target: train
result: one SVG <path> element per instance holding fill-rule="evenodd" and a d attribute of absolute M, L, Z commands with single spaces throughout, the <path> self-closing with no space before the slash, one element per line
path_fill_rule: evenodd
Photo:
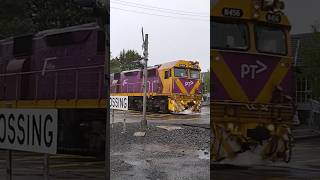
<path fill-rule="evenodd" d="M 198 61 L 177 60 L 150 67 L 147 70 L 148 77 L 147 78 L 147 111 L 167 113 L 181 113 L 188 110 L 192 112 L 200 112 L 202 97 L 202 83 L 200 75 L 201 70 Z M 138 110 L 142 110 L 143 94 L 143 69 L 135 69 L 112 74 L 110 75 L 110 88 L 111 96 L 128 96 L 129 109 Z"/>
<path fill-rule="evenodd" d="M 105 82 L 106 61 L 105 54 L 106 37 L 103 29 L 96 23 L 90 23 L 70 27 L 46 30 L 31 34 L 27 34 L 15 37 L 10 37 L 0 40 L 0 108 L 35 109 L 58 109 L 58 152 L 65 152 L 98 154 L 104 152 L 105 144 L 106 106 L 107 99 L 106 94 L 106 88 L 109 86 Z"/>
<path fill-rule="evenodd" d="M 293 140 L 291 128 L 296 110 L 294 93 L 295 89 L 290 33 L 291 27 L 288 18 L 283 11 L 285 5 L 283 1 L 277 0 L 243 0 L 239 1 L 229 0 L 216 0 L 211 2 L 210 19 L 211 42 L 210 46 L 211 68 L 211 101 L 210 105 L 211 111 L 211 125 L 212 133 L 211 156 L 214 163 L 238 163 L 240 158 L 246 156 L 248 161 L 256 158 L 260 161 L 283 162 L 290 162 L 292 154 Z M 239 164 L 247 163 L 243 161 Z"/>

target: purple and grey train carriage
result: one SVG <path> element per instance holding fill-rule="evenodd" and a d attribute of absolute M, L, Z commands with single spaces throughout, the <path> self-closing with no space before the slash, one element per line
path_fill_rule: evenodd
<path fill-rule="evenodd" d="M 59 132 L 58 137 L 60 150 L 93 151 L 102 151 L 104 147 L 103 145 L 105 140 L 99 137 L 104 133 L 106 109 L 105 58 L 105 32 L 95 23 L 92 23 L 59 29 L 54 29 L 42 31 L 35 34 L 29 34 L 0 40 L 0 107 L 5 108 L 45 108 L 58 109 L 59 123 Z"/>

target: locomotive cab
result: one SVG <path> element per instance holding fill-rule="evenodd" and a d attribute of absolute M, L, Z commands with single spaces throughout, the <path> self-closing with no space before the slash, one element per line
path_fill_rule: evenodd
<path fill-rule="evenodd" d="M 176 62 L 162 65 L 159 70 L 159 74 L 162 74 L 161 80 L 163 83 L 163 92 L 169 95 L 168 104 L 168 109 L 172 112 L 180 113 L 187 110 L 191 110 L 193 112 L 200 112 L 202 95 L 201 94 L 201 85 L 200 68 L 198 62 L 182 61 L 178 61 Z"/>
<path fill-rule="evenodd" d="M 226 160 L 232 162 L 243 153 L 249 153 L 258 154 L 262 160 L 281 161 L 289 162 L 291 157 L 291 137 L 290 128 L 295 113 L 293 75 L 292 67 L 293 61 L 290 44 L 290 23 L 282 11 L 284 4 L 278 0 L 245 0 L 239 3 L 229 0 L 218 0 L 211 10 L 211 18 L 210 22 L 211 38 L 210 42 L 211 56 L 211 88 L 213 96 L 211 96 L 211 124 L 214 136 L 211 156 L 216 161 Z"/>

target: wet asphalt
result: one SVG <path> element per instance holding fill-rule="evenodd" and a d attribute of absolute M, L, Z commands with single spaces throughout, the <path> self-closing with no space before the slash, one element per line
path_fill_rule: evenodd
<path fill-rule="evenodd" d="M 145 137 L 137 137 L 133 136 L 134 132 L 141 131 L 140 126 L 141 112 L 129 112 L 126 116 L 126 124 L 125 133 L 123 130 L 123 121 L 121 111 L 114 117 L 118 117 L 110 130 L 111 136 L 110 142 L 111 148 L 110 163 L 111 175 L 111 179 L 119 180 L 126 179 L 139 180 L 150 179 L 155 180 L 178 179 L 204 179 L 223 180 L 243 179 L 254 180 L 320 180 L 320 138 L 305 139 L 297 140 L 293 151 L 292 161 L 288 164 L 282 163 L 242 167 L 222 167 L 210 166 L 208 150 L 210 141 L 209 136 L 209 112 L 205 110 L 200 114 L 183 115 L 161 114 L 148 114 L 148 123 L 149 127 L 146 131 Z M 50 180 L 71 179 L 104 179 L 104 161 L 99 160 L 95 157 L 59 154 L 50 156 Z M 13 168 L 14 180 L 43 180 L 43 154 L 13 151 Z M 0 180 L 6 180 L 6 151 L 0 149 Z M 169 131 L 156 127 L 159 125 L 178 126 L 183 129 Z"/>
<path fill-rule="evenodd" d="M 148 128 L 144 137 L 136 137 L 132 135 L 136 132 L 141 131 L 139 123 L 127 123 L 126 133 L 119 133 L 123 127 L 123 123 L 117 123 L 112 130 L 111 145 L 111 179 L 117 180 L 124 179 L 130 179 L 134 180 L 147 179 L 154 180 L 161 179 L 200 179 L 198 180 L 209 179 L 210 173 L 209 165 L 210 165 L 209 155 L 210 137 L 209 139 L 210 130 L 204 128 L 181 126 L 184 129 L 169 131 L 158 128 L 157 125 L 164 125 L 163 123 L 159 124 L 155 123 L 149 123 Z"/>
<path fill-rule="evenodd" d="M 238 179 L 255 180 L 320 180 L 320 138 L 312 138 L 310 139 L 305 139 L 297 140 L 293 149 L 292 157 L 291 162 L 287 163 L 269 163 L 264 165 L 250 166 L 245 167 L 233 166 L 225 166 L 211 165 L 211 179 L 216 180 L 232 180 L 236 178 Z"/>
<path fill-rule="evenodd" d="M 115 122 L 110 130 L 111 136 L 110 142 L 111 148 L 110 163 L 111 175 L 111 179 L 128 179 L 132 180 L 136 179 L 140 180 L 147 179 L 209 179 L 210 174 L 208 149 L 210 140 L 209 137 L 209 107 L 199 114 L 180 115 L 166 114 L 155 114 L 149 113 L 147 117 L 149 127 L 146 131 L 146 137 L 134 137 L 133 133 L 140 130 L 141 112 L 128 112 L 126 115 L 126 131 L 123 133 L 123 112 L 117 112 Z M 93 157 L 87 156 L 69 155 L 59 154 L 57 155 L 50 155 L 50 180 L 71 179 L 104 179 L 104 161 Z M 40 180 L 44 179 L 43 172 L 44 155 L 36 153 L 13 151 L 13 180 Z M 6 180 L 6 150 L 0 150 L 0 180 Z M 179 126 L 183 129 L 170 131 L 156 127 L 158 125 Z M 198 127 L 204 124 L 206 128 Z M 195 124 L 195 127 L 189 126 Z"/>

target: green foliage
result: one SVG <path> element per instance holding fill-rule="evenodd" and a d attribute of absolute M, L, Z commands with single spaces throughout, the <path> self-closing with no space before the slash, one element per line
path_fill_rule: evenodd
<path fill-rule="evenodd" d="M 210 72 L 208 69 L 207 72 L 203 72 L 202 75 L 203 79 L 202 77 L 203 81 L 203 86 L 202 90 L 203 88 L 203 93 L 207 93 L 210 92 Z"/>
<path fill-rule="evenodd" d="M 1 38 L 22 34 L 29 33 L 34 31 L 34 28 L 31 17 L 31 14 L 29 10 L 28 0 L 1 0 L 0 11 L 0 34 Z"/>
<path fill-rule="evenodd" d="M 59 28 L 82 24 L 90 22 L 95 21 L 93 14 L 92 9 L 84 9 L 76 5 L 70 1 L 62 0 L 30 0 L 30 9 L 32 16 L 32 20 L 35 27 L 37 31 L 45 30 L 46 29 Z"/>
<path fill-rule="evenodd" d="M 119 56 L 111 59 L 110 64 L 111 73 L 114 73 L 128 70 L 137 69 L 141 67 L 141 64 L 138 62 L 140 61 L 142 57 L 139 53 L 134 50 L 122 50 Z"/>
<path fill-rule="evenodd" d="M 28 33 L 32 33 L 48 29 L 65 27 L 87 23 L 96 21 L 96 16 L 104 16 L 100 13 L 105 13 L 104 9 L 101 3 L 98 8 L 83 8 L 73 3 L 69 0 L 1 0 L 0 13 L 0 35 L 2 38 L 6 37 L 19 35 Z M 102 20 L 105 21 L 105 18 Z"/>

